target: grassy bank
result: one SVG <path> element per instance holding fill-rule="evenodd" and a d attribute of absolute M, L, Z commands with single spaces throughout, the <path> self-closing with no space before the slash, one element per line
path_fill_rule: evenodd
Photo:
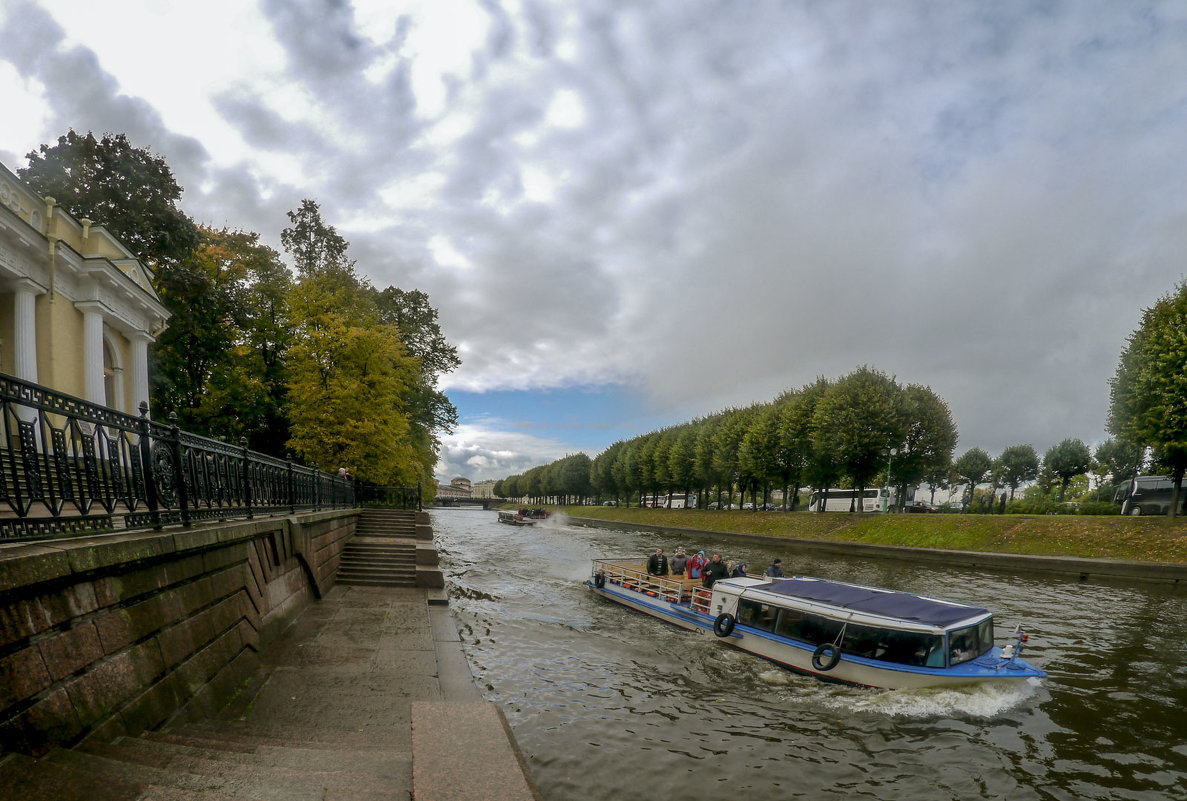
<path fill-rule="evenodd" d="M 815 540 L 1035 555 L 1117 559 L 1187 564 L 1187 519 L 1131 518 L 1118 516 L 926 515 L 868 515 L 690 510 L 576 506 L 564 508 L 570 516 L 675 527 Z"/>

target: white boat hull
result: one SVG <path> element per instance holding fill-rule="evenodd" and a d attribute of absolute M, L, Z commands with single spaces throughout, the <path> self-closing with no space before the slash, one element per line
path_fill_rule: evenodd
<path fill-rule="evenodd" d="M 726 644 L 776 663 L 792 670 L 830 682 L 887 689 L 913 689 L 950 687 L 995 680 L 1017 681 L 1034 675 L 1029 669 L 1012 669 L 996 647 L 988 654 L 955 668 L 896 667 L 844 654 L 836 666 L 826 671 L 816 669 L 812 663 L 814 647 L 738 625 L 725 637 L 714 636 L 714 615 L 693 610 L 688 603 L 676 603 L 613 584 L 597 587 L 593 581 L 586 581 L 587 585 L 597 594 L 611 601 L 685 629 L 705 634 Z M 999 666 L 990 670 L 990 664 Z"/>

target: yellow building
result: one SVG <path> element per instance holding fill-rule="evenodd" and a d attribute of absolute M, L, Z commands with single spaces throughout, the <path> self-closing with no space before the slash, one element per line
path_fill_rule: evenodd
<path fill-rule="evenodd" d="M 135 415 L 141 402 L 149 399 L 148 347 L 165 327 L 169 315 L 152 286 L 152 272 L 107 231 L 58 209 L 52 198 L 39 196 L 0 164 L 0 372 Z"/>

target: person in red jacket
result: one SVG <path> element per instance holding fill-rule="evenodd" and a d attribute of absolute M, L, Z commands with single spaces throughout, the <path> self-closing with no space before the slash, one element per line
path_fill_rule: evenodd
<path fill-rule="evenodd" d="M 701 578 L 702 572 L 707 562 L 704 551 L 700 551 L 688 561 L 688 578 L 697 579 Z"/>

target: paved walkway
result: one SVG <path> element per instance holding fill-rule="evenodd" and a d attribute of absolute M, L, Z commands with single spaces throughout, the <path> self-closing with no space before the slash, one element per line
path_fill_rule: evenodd
<path fill-rule="evenodd" d="M 39 801 L 410 801 L 536 801 L 537 795 L 499 708 L 480 698 L 441 590 L 338 585 L 322 600 L 312 602 L 277 640 L 260 654 L 261 669 L 217 717 L 142 734 L 53 752 L 40 760 L 14 753 L 0 760 L 0 797 Z"/>
<path fill-rule="evenodd" d="M 236 722 L 248 729 L 267 732 L 302 731 L 319 728 L 342 733 L 344 739 L 368 747 L 381 746 L 411 752 L 413 773 L 407 776 L 406 788 L 418 801 L 480 799 L 534 799 L 534 793 L 498 708 L 480 698 L 447 605 L 429 604 L 430 590 L 411 588 L 350 587 L 338 585 L 322 601 L 312 603 L 278 641 L 260 655 L 269 677 Z M 472 783 L 457 784 L 459 765 L 483 765 L 479 786 L 472 771 L 464 771 Z"/>

